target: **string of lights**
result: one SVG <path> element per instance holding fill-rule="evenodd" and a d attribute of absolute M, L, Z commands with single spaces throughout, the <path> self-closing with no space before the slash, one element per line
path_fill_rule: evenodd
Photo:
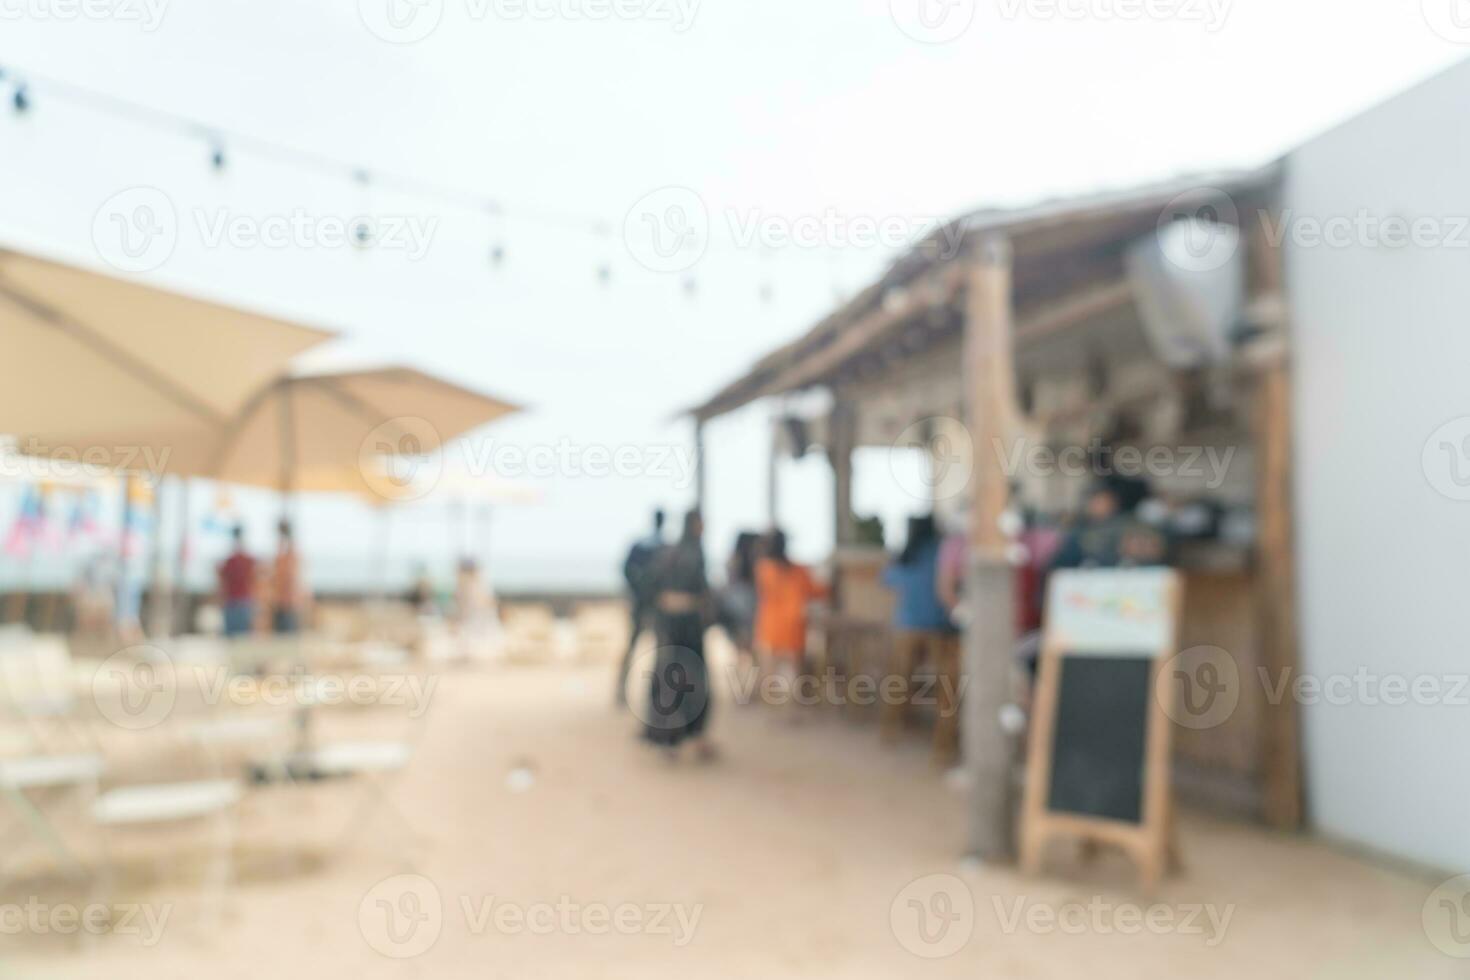
<path fill-rule="evenodd" d="M 370 167 L 138 102 L 77 83 L 9 65 L 0 65 L 0 105 L 8 101 L 11 112 L 19 117 L 34 114 L 53 101 L 62 101 L 148 128 L 200 141 L 207 166 L 221 173 L 231 168 L 240 156 L 252 156 L 374 189 L 381 189 L 473 213 L 483 214 L 489 222 L 521 221 L 611 242 L 618 223 L 593 215 L 508 204 L 501 199 L 434 180 L 377 167 Z M 771 305 L 777 297 L 769 262 L 773 250 L 762 249 L 757 295 L 763 304 Z M 510 255 L 503 234 L 492 234 L 486 257 L 493 268 L 504 267 Z M 694 273 L 687 271 L 679 278 L 682 291 L 691 300 L 700 293 Z M 614 269 L 610 260 L 596 266 L 596 281 L 605 286 L 612 281 Z M 735 244 L 705 240 L 699 248 L 708 249 Z M 834 277 L 832 292 L 838 299 L 845 293 Z"/>
<path fill-rule="evenodd" d="M 605 237 L 611 236 L 613 224 L 598 217 L 522 207 L 511 208 L 495 198 L 428 179 L 362 165 L 153 107 L 65 80 L 0 66 L 0 81 L 8 83 L 11 108 L 17 115 L 38 111 L 36 91 L 141 125 L 199 139 L 208 150 L 208 161 L 215 170 L 228 169 L 232 152 L 242 152 L 361 184 L 367 184 L 491 216 L 512 218 Z"/>

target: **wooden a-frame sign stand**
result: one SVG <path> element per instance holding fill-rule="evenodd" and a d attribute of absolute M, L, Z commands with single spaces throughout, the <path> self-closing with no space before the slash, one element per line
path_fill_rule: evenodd
<path fill-rule="evenodd" d="M 1153 888 L 1177 859 L 1170 771 L 1175 683 L 1161 676 L 1176 649 L 1183 586 L 1177 573 L 1164 569 L 1120 569 L 1057 572 L 1050 586 L 1031 730 L 1021 828 L 1021 869 L 1030 875 L 1040 871 L 1046 844 L 1054 837 L 1069 837 L 1091 845 L 1111 845 L 1124 850 L 1137 864 L 1143 886 Z M 1056 808 L 1056 796 L 1066 794 L 1054 784 L 1060 713 L 1071 709 L 1094 710 L 1105 701 L 1098 690 L 1081 690 L 1063 704 L 1063 675 L 1068 666 L 1084 660 L 1096 666 L 1092 676 L 1106 678 L 1107 663 L 1133 665 L 1128 669 L 1132 687 L 1146 676 L 1147 692 L 1128 692 L 1140 718 L 1098 716 L 1092 730 L 1101 732 L 1111 726 L 1141 725 L 1133 758 L 1116 759 L 1118 771 L 1138 778 L 1137 792 L 1129 816 L 1086 811 L 1087 807 Z M 1105 609 L 1126 611 L 1150 610 L 1153 622 L 1126 622 L 1126 615 L 1114 615 L 1110 624 Z M 1097 787 L 1107 794 L 1120 781 L 1106 782 L 1107 765 L 1099 765 L 1082 778 L 1101 780 Z M 1081 747 L 1086 752 L 1107 751 L 1096 747 L 1100 740 L 1088 738 Z M 1089 607 L 1080 618 L 1077 607 Z"/>

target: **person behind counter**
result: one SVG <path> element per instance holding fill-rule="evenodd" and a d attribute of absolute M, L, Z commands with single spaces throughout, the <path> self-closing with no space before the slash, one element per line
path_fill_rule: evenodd
<path fill-rule="evenodd" d="M 1111 568 L 1123 566 L 1145 566 L 1167 564 L 1169 545 L 1167 536 L 1126 509 L 1116 487 L 1101 481 L 1089 491 L 1082 514 L 1067 531 L 1051 563 L 1051 568 Z"/>
<path fill-rule="evenodd" d="M 1066 532 L 1044 575 L 1038 575 L 1033 593 L 1035 617 L 1022 624 L 1022 632 L 1016 655 L 1033 682 L 1039 667 L 1041 618 L 1046 578 L 1052 570 L 1155 566 L 1167 564 L 1169 548 L 1168 538 L 1155 528 L 1124 513 L 1126 501 L 1148 499 L 1146 486 L 1141 497 L 1120 495 L 1117 484 L 1104 481 L 1094 485 L 1084 502 L 1084 509 Z"/>
<path fill-rule="evenodd" d="M 1065 533 L 1060 547 L 1053 558 L 1051 568 L 1103 568 L 1116 567 L 1120 559 L 1122 539 L 1128 523 L 1121 512 L 1121 503 L 1116 489 L 1107 483 L 1097 483 L 1089 490 L 1084 502 L 1082 511 Z"/>
<path fill-rule="evenodd" d="M 901 553 L 885 570 L 883 583 L 897 594 L 894 618 L 896 635 L 888 673 L 899 682 L 897 693 L 884 696 L 880 726 L 882 738 L 890 743 L 899 737 L 910 705 L 910 682 L 915 666 L 927 658 L 935 667 L 938 716 L 934 733 L 933 757 L 936 765 L 947 766 L 955 760 L 958 750 L 958 716 L 959 644 L 956 630 L 940 596 L 937 581 L 941 539 L 933 515 L 910 517 L 907 540 Z"/>

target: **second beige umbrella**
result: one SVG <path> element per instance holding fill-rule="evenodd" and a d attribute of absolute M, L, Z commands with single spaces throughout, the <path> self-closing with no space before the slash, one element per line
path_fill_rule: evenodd
<path fill-rule="evenodd" d="M 279 489 L 284 510 L 297 492 L 340 492 L 391 502 L 421 497 L 422 469 L 442 465 L 442 459 L 424 458 L 442 451 L 448 441 L 519 409 L 510 402 L 472 391 L 411 367 L 387 368 L 284 376 L 260 390 L 214 439 L 173 445 L 168 467 L 170 474 Z"/>
<path fill-rule="evenodd" d="M 258 392 L 213 441 L 174 446 L 168 472 L 242 484 L 273 487 L 289 494 L 298 491 L 341 491 L 400 499 L 414 483 L 416 459 L 439 452 L 448 441 L 519 409 L 513 403 L 475 392 L 411 367 L 388 368 L 287 376 Z M 385 467 L 384 460 L 396 457 L 405 462 Z"/>

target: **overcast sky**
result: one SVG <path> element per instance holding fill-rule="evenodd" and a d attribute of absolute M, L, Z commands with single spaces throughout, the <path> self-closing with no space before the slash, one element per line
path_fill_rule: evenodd
<path fill-rule="evenodd" d="M 49 96 L 38 79 L 27 116 L 0 115 L 0 239 L 105 269 L 93 222 L 121 191 L 157 189 L 179 215 L 176 248 L 141 278 L 343 330 L 351 340 L 324 360 L 408 360 L 531 408 L 484 436 L 512 446 L 637 447 L 648 471 L 637 477 L 549 476 L 543 504 L 499 513 L 494 536 L 502 582 L 605 580 L 653 503 L 686 504 L 688 428 L 669 419 L 864 285 L 893 257 L 897 233 L 980 205 L 1011 204 L 1219 167 L 1257 165 L 1470 53 L 1470 7 L 1461 0 L 984 0 L 360 0 L 84 0 L 0 0 L 0 61 L 9 76 L 46 75 L 382 172 L 411 174 L 500 201 L 503 216 L 311 173 L 227 144 L 228 168 L 214 174 L 202 136 L 171 134 Z M 712 551 L 724 551 L 734 527 L 763 521 L 762 406 L 712 430 Z M 218 221 L 304 214 L 317 225 L 367 210 L 401 221 L 400 247 L 366 250 L 291 239 L 288 247 L 214 240 Z M 817 556 L 829 543 L 825 464 L 813 459 L 788 478 L 786 520 L 803 554 Z M 708 249 L 667 259 L 624 232 L 691 194 L 709 220 Z M 325 561 L 364 553 L 371 517 L 363 507 L 319 501 L 306 510 L 305 543 Z M 901 512 L 884 461 L 863 461 L 859 503 Z M 425 514 L 400 522 L 401 548 L 443 551 L 446 534 Z M 812 228 L 820 218 L 818 240 L 784 245 L 751 229 Z M 888 229 L 881 242 L 850 241 L 868 226 Z M 527 217 L 578 215 L 568 226 Z"/>

